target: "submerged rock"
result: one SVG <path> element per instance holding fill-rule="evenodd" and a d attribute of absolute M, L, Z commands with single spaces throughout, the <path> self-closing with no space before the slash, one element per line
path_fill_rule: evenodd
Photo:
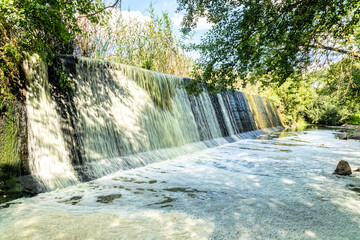
<path fill-rule="evenodd" d="M 336 170 L 335 168 L 334 174 L 340 175 L 344 175 L 347 176 L 352 174 L 352 171 L 350 166 L 348 162 L 344 160 L 341 160 L 338 164 Z"/>
<path fill-rule="evenodd" d="M 116 199 L 120 198 L 123 195 L 121 194 L 110 194 L 112 195 L 100 196 L 97 198 L 97 202 L 104 203 L 111 203 Z"/>

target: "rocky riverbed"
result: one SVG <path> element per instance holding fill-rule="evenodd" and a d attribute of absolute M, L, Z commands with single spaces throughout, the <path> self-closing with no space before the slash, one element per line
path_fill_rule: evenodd
<path fill-rule="evenodd" d="M 345 125 L 341 126 L 326 126 L 329 128 L 336 129 L 340 131 L 341 132 L 337 135 L 339 139 L 344 140 L 351 139 L 356 140 L 360 140 L 360 126 L 358 125 Z"/>

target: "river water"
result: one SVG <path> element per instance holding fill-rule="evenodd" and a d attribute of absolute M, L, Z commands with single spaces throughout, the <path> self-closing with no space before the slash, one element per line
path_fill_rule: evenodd
<path fill-rule="evenodd" d="M 299 132 L 274 133 L 257 139 L 247 139 L 205 150 L 171 160 L 153 164 L 144 167 L 118 172 L 93 181 L 41 194 L 33 198 L 19 199 L 0 206 L 0 239 L 85 239 L 89 240 L 102 239 L 289 239 L 360 239 L 360 173 L 355 172 L 349 177 L 336 176 L 332 174 L 339 160 L 347 160 L 354 169 L 360 166 L 360 141 L 343 141 L 336 139 L 334 130 L 306 130 Z"/>

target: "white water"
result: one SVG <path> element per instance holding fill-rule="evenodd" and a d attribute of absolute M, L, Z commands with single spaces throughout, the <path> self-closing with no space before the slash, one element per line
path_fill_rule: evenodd
<path fill-rule="evenodd" d="M 187 143 L 199 141 L 196 125 L 192 115 L 187 96 L 185 90 L 177 91 L 172 102 L 173 108 L 173 112 L 160 110 L 151 99 L 148 93 L 133 80 L 125 75 L 127 65 L 123 67 L 125 71 L 111 69 L 105 71 L 90 64 L 87 59 L 82 59 L 88 68 L 81 63 L 77 65 L 79 74 L 77 85 L 75 100 L 75 104 L 80 115 L 79 121 L 79 125 L 81 129 L 86 162 L 121 156 L 168 147 L 180 146 Z M 180 79 L 173 77 L 173 79 L 164 79 L 164 81 L 169 81 L 169 84 L 176 84 Z M 152 73 L 156 77 L 161 78 L 160 74 Z"/>
<path fill-rule="evenodd" d="M 175 159 L 115 173 L 94 181 L 39 195 L 32 198 L 13 201 L 8 208 L 0 209 L 0 239 L 141 239 L 300 239 L 346 240 L 360 238 L 360 173 L 354 172 L 351 177 L 340 177 L 332 174 L 339 160 L 347 160 L 354 169 L 360 166 L 360 141 L 343 141 L 335 139 L 333 130 L 284 133 L 284 137 L 271 140 L 263 139 L 246 139 Z"/>
<path fill-rule="evenodd" d="M 26 77 L 29 82 L 28 91 L 26 98 L 26 102 L 28 125 L 29 166 L 31 172 L 35 178 L 37 178 L 46 189 L 53 189 L 59 186 L 67 186 L 78 182 L 77 177 L 72 166 L 69 154 L 64 141 L 60 127 L 60 118 L 56 110 L 56 104 L 52 99 L 49 92 L 49 88 L 47 66 L 41 61 L 37 55 L 35 55 L 27 59 L 24 64 L 24 68 L 26 73 Z"/>
<path fill-rule="evenodd" d="M 214 95 L 204 93 L 197 97 L 189 96 L 185 90 L 179 86 L 183 82 L 182 78 L 110 62 L 84 58 L 64 58 L 63 63 L 73 81 L 73 93 L 57 92 L 51 97 L 46 65 L 37 58 L 32 57 L 26 67 L 30 84 L 27 97 L 29 140 L 29 161 L 31 173 L 41 182 L 45 190 L 52 190 L 74 184 L 84 179 L 94 179 L 119 170 L 143 166 L 147 164 L 169 159 L 185 154 L 224 143 L 231 142 L 240 139 L 237 135 L 252 131 L 281 126 L 281 122 L 273 116 L 264 111 L 257 112 L 257 109 L 274 108 L 273 104 L 260 99 L 250 106 L 241 92 L 231 92 Z M 274 118 L 274 123 L 263 124 L 252 117 L 250 107 L 259 120 Z M 52 91 L 57 87 L 51 86 Z"/>

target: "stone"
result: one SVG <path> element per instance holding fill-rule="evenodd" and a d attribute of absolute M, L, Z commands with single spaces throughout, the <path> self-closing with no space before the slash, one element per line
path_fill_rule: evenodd
<path fill-rule="evenodd" d="M 347 133 L 348 132 L 343 132 L 338 135 L 338 136 L 340 140 L 346 140 L 348 138 Z"/>
<path fill-rule="evenodd" d="M 360 167 L 358 167 L 358 168 L 353 171 L 355 172 L 360 172 Z"/>
<path fill-rule="evenodd" d="M 341 160 L 338 164 L 335 170 L 334 174 L 348 176 L 352 174 L 352 171 L 350 166 L 348 162 L 344 160 Z"/>
<path fill-rule="evenodd" d="M 97 198 L 97 202 L 104 203 L 111 203 L 116 199 L 120 198 L 123 195 L 121 194 L 110 194 L 112 195 L 100 196 Z"/>
<path fill-rule="evenodd" d="M 360 140 L 360 130 L 357 130 L 356 132 L 348 137 L 350 139 Z"/>

